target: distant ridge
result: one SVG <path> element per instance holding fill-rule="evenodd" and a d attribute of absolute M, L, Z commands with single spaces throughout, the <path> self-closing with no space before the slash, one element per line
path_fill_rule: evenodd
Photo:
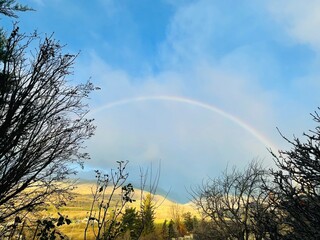
<path fill-rule="evenodd" d="M 160 195 L 173 202 L 175 202 L 181 204 L 187 204 L 191 202 L 189 201 L 182 201 L 180 196 L 176 193 L 171 190 L 169 192 L 163 188 L 159 186 L 157 188 L 156 194 L 159 195 Z M 77 178 L 77 185 L 80 184 L 94 184 L 96 183 L 96 179 L 94 175 L 95 175 L 93 171 L 91 172 L 90 170 L 90 175 L 92 175 L 92 177 L 90 176 L 86 176 L 89 178 Z M 131 182 L 134 188 L 140 190 L 140 184 L 136 182 Z M 145 191 L 149 190 L 148 186 L 146 186 Z M 130 182 L 129 180 L 128 182 Z"/>
<path fill-rule="evenodd" d="M 154 200 L 156 207 L 156 217 L 157 221 L 162 221 L 166 219 L 168 220 L 174 217 L 172 215 L 173 208 L 179 208 L 180 212 L 183 213 L 190 212 L 194 215 L 199 216 L 194 205 L 192 202 L 184 203 L 185 204 L 178 203 L 167 198 L 160 193 L 158 193 L 154 196 Z M 95 186 L 95 180 L 87 180 L 79 179 L 76 185 L 76 187 L 73 191 L 76 195 L 74 201 L 81 205 L 85 206 L 89 204 L 92 200 L 87 196 L 92 194 L 91 188 Z M 136 201 L 127 205 L 127 207 L 133 207 L 139 209 L 140 203 L 140 189 L 135 188 L 134 198 Z M 82 215 L 85 213 L 80 213 L 82 209 L 77 209 L 78 214 Z M 70 212 L 65 212 L 70 216 L 75 215 Z M 117 192 L 114 199 L 116 199 L 119 192 Z M 67 208 L 70 210 L 71 208 Z M 108 193 L 108 187 L 107 190 Z"/>

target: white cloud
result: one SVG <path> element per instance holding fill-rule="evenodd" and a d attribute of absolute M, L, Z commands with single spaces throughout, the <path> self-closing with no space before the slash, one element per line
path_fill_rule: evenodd
<path fill-rule="evenodd" d="M 162 64 L 168 67 L 176 67 L 186 62 L 192 62 L 192 63 L 205 60 L 204 57 L 211 57 L 209 56 L 204 56 L 210 44 L 210 39 L 215 29 L 216 31 L 214 22 L 221 17 L 219 13 L 215 8 L 213 4 L 210 4 L 206 1 L 199 1 L 188 4 L 181 5 L 176 12 L 168 29 L 167 39 L 162 46 L 161 50 L 162 58 Z"/>
<path fill-rule="evenodd" d="M 281 24 L 291 37 L 293 37 L 296 42 L 303 44 L 307 44 L 315 50 L 318 51 L 320 50 L 320 34 L 319 30 L 320 22 L 320 2 L 317 0 L 302 1 L 298 0 L 285 0 L 281 1 L 273 0 L 268 2 L 268 9 L 276 21 Z"/>
<path fill-rule="evenodd" d="M 277 125 L 281 129 L 285 129 L 284 133 L 290 136 L 294 134 L 299 137 L 302 132 L 314 128 L 313 123 L 309 113 L 314 112 L 319 105 L 320 98 L 319 93 L 319 69 L 320 63 L 319 59 L 320 47 L 320 34 L 319 30 L 320 22 L 320 1 L 316 0 L 305 1 L 293 0 L 283 0 L 281 1 L 273 0 L 267 2 L 266 9 L 274 21 L 277 28 L 284 30 L 281 37 L 284 44 L 293 45 L 306 45 L 315 54 L 307 59 L 309 63 L 308 67 L 303 74 L 296 76 L 292 76 L 291 79 L 283 79 L 283 81 L 288 81 L 287 87 L 282 94 L 283 96 L 277 107 L 282 112 L 282 122 Z M 295 69 L 287 69 L 290 71 Z"/>

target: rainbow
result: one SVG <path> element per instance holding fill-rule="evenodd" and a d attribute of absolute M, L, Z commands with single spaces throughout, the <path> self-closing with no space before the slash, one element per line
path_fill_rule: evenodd
<path fill-rule="evenodd" d="M 279 148 L 274 144 L 270 140 L 257 130 L 253 127 L 249 125 L 239 118 L 218 108 L 218 107 L 192 99 L 177 96 L 159 95 L 157 96 L 143 96 L 123 99 L 121 100 L 110 102 L 100 107 L 93 109 L 90 113 L 90 115 L 96 114 L 98 112 L 123 105 L 129 104 L 137 102 L 148 101 L 167 101 L 184 103 L 205 109 L 215 113 L 231 121 L 249 133 L 263 144 L 266 148 L 270 149 L 274 152 L 277 152 Z"/>

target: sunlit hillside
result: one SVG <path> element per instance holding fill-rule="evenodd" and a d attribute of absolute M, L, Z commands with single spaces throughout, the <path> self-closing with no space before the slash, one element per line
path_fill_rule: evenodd
<path fill-rule="evenodd" d="M 86 218 L 90 209 L 92 202 L 93 198 L 93 194 L 95 183 L 79 183 L 74 191 L 74 199 L 67 203 L 67 206 L 63 207 L 59 209 L 60 213 L 64 214 L 69 216 L 71 220 L 82 220 Z M 165 220 L 165 219 L 169 220 L 173 218 L 174 212 L 178 212 L 182 215 L 183 213 L 190 212 L 194 215 L 198 216 L 198 212 L 194 206 L 191 202 L 186 204 L 179 204 L 175 202 L 169 200 L 164 196 L 159 195 L 155 195 L 153 200 L 155 205 L 156 211 L 156 222 L 161 222 Z M 128 203 L 126 207 L 132 207 L 138 210 L 140 206 L 141 192 L 140 190 L 136 189 L 134 193 L 133 199 L 136 200 L 132 203 Z M 119 190 L 114 196 L 114 201 L 117 201 L 119 198 Z M 107 193 L 110 193 L 111 188 L 107 189 Z M 143 193 L 147 195 L 147 192 Z"/>
<path fill-rule="evenodd" d="M 42 213 L 45 215 L 53 217 L 53 218 L 58 216 L 58 212 L 63 215 L 68 217 L 72 222 L 70 225 L 64 225 L 59 228 L 64 233 L 71 239 L 82 239 L 83 237 L 85 226 L 87 221 L 93 198 L 93 192 L 95 188 L 95 182 L 90 183 L 86 182 L 87 183 L 78 183 L 77 188 L 73 191 L 74 195 L 73 199 L 67 203 L 67 205 L 58 209 L 51 207 L 46 211 Z M 183 213 L 191 212 L 192 216 L 200 216 L 191 202 L 186 204 L 179 204 L 174 202 L 167 199 L 163 196 L 159 195 L 155 195 L 153 199 L 156 208 L 155 223 L 161 226 L 164 221 L 167 220 L 173 219 L 179 214 L 182 220 Z M 125 207 L 132 207 L 138 210 L 140 209 L 140 202 L 141 190 L 136 189 L 134 193 L 134 197 L 132 197 L 136 200 L 132 203 L 128 203 Z M 113 195 L 111 206 L 116 203 L 119 199 L 119 195 L 120 191 Z M 89 240 L 93 236 L 91 227 L 89 230 Z M 111 188 L 107 188 L 107 196 L 108 198 L 111 191 Z M 149 193 L 144 192 L 145 195 Z M 93 210 L 96 211 L 97 207 Z"/>

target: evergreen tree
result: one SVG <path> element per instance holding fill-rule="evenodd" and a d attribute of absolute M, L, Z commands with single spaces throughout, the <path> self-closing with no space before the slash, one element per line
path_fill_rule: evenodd
<path fill-rule="evenodd" d="M 154 232 L 155 228 L 154 223 L 155 216 L 155 212 L 151 194 L 147 194 L 145 198 L 143 199 L 142 208 L 141 218 L 143 226 L 143 235 L 146 235 L 150 233 Z"/>
<path fill-rule="evenodd" d="M 131 239 L 133 239 L 134 240 L 139 238 L 139 234 L 140 221 L 139 216 L 135 208 L 127 208 L 125 211 L 125 212 L 122 219 L 122 226 L 124 233 L 129 231 Z"/>
<path fill-rule="evenodd" d="M 168 235 L 169 237 L 168 232 L 167 220 L 166 219 L 163 223 L 161 231 L 161 235 L 163 239 L 168 239 Z"/>
<path fill-rule="evenodd" d="M 177 234 L 176 233 L 174 221 L 171 219 L 168 225 L 168 235 L 169 239 L 177 237 Z"/>
<path fill-rule="evenodd" d="M 186 212 L 188 213 L 183 214 L 184 221 L 183 222 L 186 228 L 189 233 L 193 231 L 194 227 L 194 218 L 192 218 L 192 216 L 190 212 Z"/>

